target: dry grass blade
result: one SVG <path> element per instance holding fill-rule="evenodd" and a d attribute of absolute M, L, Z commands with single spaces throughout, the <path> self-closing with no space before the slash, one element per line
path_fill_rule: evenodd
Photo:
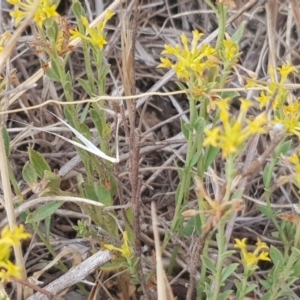
<path fill-rule="evenodd" d="M 162 258 L 161 248 L 160 243 L 158 229 L 158 224 L 156 212 L 156 207 L 155 202 L 151 202 L 151 211 L 152 221 L 153 231 L 155 246 L 156 259 L 157 287 L 157 295 L 159 300 L 170 300 L 174 299 L 169 282 L 168 281 L 163 267 Z"/>

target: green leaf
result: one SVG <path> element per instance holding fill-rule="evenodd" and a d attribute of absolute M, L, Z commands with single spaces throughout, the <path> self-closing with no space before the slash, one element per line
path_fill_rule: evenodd
<path fill-rule="evenodd" d="M 57 75 L 53 69 L 50 69 L 46 70 L 46 76 L 48 76 L 52 81 L 56 82 L 60 82 L 60 79 L 58 75 L 57 77 Z"/>
<path fill-rule="evenodd" d="M 260 280 L 260 284 L 262 285 L 265 290 L 270 290 L 271 286 L 271 282 L 267 280 Z"/>
<path fill-rule="evenodd" d="M 224 91 L 226 92 L 222 93 L 222 97 L 223 99 L 228 98 L 233 99 L 240 96 L 241 95 L 237 92 L 233 91 L 226 91 L 228 92 Z"/>
<path fill-rule="evenodd" d="M 33 168 L 37 174 L 39 178 L 43 178 L 45 170 L 50 171 L 52 170 L 42 155 L 38 152 L 30 148 L 29 149 L 29 160 Z"/>
<path fill-rule="evenodd" d="M 266 293 L 266 295 L 265 293 L 261 299 L 262 300 L 270 300 L 271 298 L 271 292 L 270 291 Z M 275 297 L 274 299 L 276 299 Z"/>
<path fill-rule="evenodd" d="M 23 179 L 28 183 L 26 184 L 31 185 L 38 182 L 38 178 L 37 174 L 32 166 L 28 160 L 23 168 L 22 173 L 22 174 Z"/>
<path fill-rule="evenodd" d="M 269 187 L 271 178 L 270 178 L 272 175 L 271 165 L 268 163 L 265 167 L 263 173 L 263 180 L 264 186 L 268 188 Z"/>
<path fill-rule="evenodd" d="M 3 127 L 2 130 L 2 134 L 3 136 L 5 151 L 8 158 L 10 154 L 10 139 L 9 134 L 6 127 Z"/>
<path fill-rule="evenodd" d="M 245 294 L 248 294 L 254 290 L 257 286 L 257 285 L 253 283 L 253 284 L 248 283 L 247 286 L 246 291 L 245 289 Z"/>
<path fill-rule="evenodd" d="M 228 251 L 224 251 L 220 256 L 220 259 L 223 260 L 227 259 L 226 258 L 234 256 L 234 255 L 236 252 L 236 250 L 226 250 Z"/>
<path fill-rule="evenodd" d="M 216 84 L 218 83 L 216 82 L 209 82 L 206 86 L 206 91 L 210 91 L 215 88 Z"/>
<path fill-rule="evenodd" d="M 204 118 L 200 117 L 198 117 L 194 124 L 194 127 L 197 134 L 202 135 L 203 135 L 204 130 L 206 125 L 206 122 Z"/>
<path fill-rule="evenodd" d="M 47 170 L 44 172 L 44 176 L 43 178 L 44 180 L 48 180 L 50 182 L 47 184 L 47 188 L 53 190 L 53 191 L 57 191 L 59 188 L 61 183 L 61 179 L 59 175 L 54 174 L 54 173 Z"/>
<path fill-rule="evenodd" d="M 179 121 L 181 122 L 181 126 L 182 132 L 185 138 L 188 140 L 190 132 L 190 126 L 192 126 L 188 123 L 187 123 L 182 119 Z"/>
<path fill-rule="evenodd" d="M 84 186 L 84 190 L 86 198 L 90 199 L 91 200 L 98 201 L 98 199 L 94 186 L 90 184 L 85 184 Z"/>
<path fill-rule="evenodd" d="M 232 290 L 228 290 L 218 295 L 218 300 L 227 300 L 229 297 L 233 292 Z"/>
<path fill-rule="evenodd" d="M 205 172 L 208 168 L 214 161 L 220 150 L 219 148 L 214 148 L 216 147 L 209 146 L 206 151 L 205 158 L 204 170 Z"/>
<path fill-rule="evenodd" d="M 104 206 L 108 206 L 112 205 L 112 200 L 113 200 L 109 190 L 103 185 L 101 183 L 97 183 L 96 185 L 95 183 L 95 191 L 97 196 L 98 202 L 102 203 Z"/>
<path fill-rule="evenodd" d="M 201 151 L 194 153 L 191 159 L 190 164 L 190 168 L 192 168 L 199 160 L 201 156 Z"/>
<path fill-rule="evenodd" d="M 50 239 L 51 222 L 51 216 L 49 216 L 44 219 L 45 233 L 47 239 Z"/>
<path fill-rule="evenodd" d="M 94 96 L 93 88 L 90 86 L 89 81 L 85 80 L 81 78 L 78 78 L 77 80 L 80 85 L 89 96 L 89 97 L 93 98 L 91 97 L 95 97 Z"/>
<path fill-rule="evenodd" d="M 89 140 L 93 139 L 92 138 L 91 133 L 89 128 L 86 124 L 82 123 L 80 123 L 80 127 L 79 130 L 82 135 Z"/>
<path fill-rule="evenodd" d="M 246 21 L 242 21 L 240 25 L 236 31 L 232 36 L 231 38 L 234 42 L 238 43 L 244 35 L 244 30 L 247 23 Z"/>
<path fill-rule="evenodd" d="M 71 6 L 73 12 L 76 17 L 77 21 L 80 20 L 81 16 L 85 16 L 85 13 L 82 6 L 78 0 L 73 0 L 72 4 L 72 8 Z"/>
<path fill-rule="evenodd" d="M 99 136 L 102 136 L 103 134 L 103 126 L 102 121 L 98 113 L 95 109 L 91 109 L 90 112 L 90 114 L 92 118 L 93 122 L 95 125 Z"/>
<path fill-rule="evenodd" d="M 202 260 L 207 269 L 209 269 L 214 275 L 216 272 L 216 270 L 214 261 L 208 257 L 203 255 L 202 258 Z"/>
<path fill-rule="evenodd" d="M 76 111 L 75 112 L 74 106 L 65 106 L 64 109 L 64 115 L 66 120 L 71 126 L 75 128 L 75 126 L 73 120 L 73 115 L 74 115 Z"/>
<path fill-rule="evenodd" d="M 190 236 L 196 231 L 199 235 L 200 236 L 202 232 L 201 219 L 199 215 L 197 215 L 190 218 L 187 223 L 184 227 L 182 233 L 187 236 Z"/>
<path fill-rule="evenodd" d="M 288 140 L 290 141 L 287 141 L 279 145 L 275 150 L 274 156 L 277 158 L 280 155 L 286 155 L 290 148 L 291 148 L 292 140 Z"/>
<path fill-rule="evenodd" d="M 275 266 L 277 266 L 281 267 L 285 265 L 285 262 L 282 254 L 277 248 L 272 245 L 270 248 L 270 257 Z"/>
<path fill-rule="evenodd" d="M 241 293 L 242 289 L 242 282 L 239 281 L 235 279 L 234 282 L 235 285 L 237 289 L 238 293 Z"/>
<path fill-rule="evenodd" d="M 274 214 L 271 207 L 267 206 L 259 206 L 259 209 L 261 213 L 265 215 L 268 219 L 271 219 L 272 218 Z"/>
<path fill-rule="evenodd" d="M 58 78 L 55 80 L 59 82 L 61 81 L 60 74 L 60 66 L 58 66 L 55 59 L 52 58 L 50 59 L 51 63 L 51 71 L 54 78 Z M 49 75 L 50 79 L 52 78 Z M 47 73 L 46 73 L 47 75 L 49 74 Z"/>
<path fill-rule="evenodd" d="M 46 32 L 47 36 L 51 42 L 52 43 L 56 43 L 58 36 L 58 27 L 57 22 L 50 18 L 48 18 L 44 23 L 46 30 Z"/>
<path fill-rule="evenodd" d="M 120 270 L 120 262 L 111 262 L 107 263 L 100 267 L 101 270 L 109 272 L 111 271 Z"/>
<path fill-rule="evenodd" d="M 66 74 L 65 81 L 63 84 L 65 95 L 65 96 L 68 101 L 72 100 L 73 96 L 73 86 L 71 77 L 69 72 Z"/>
<path fill-rule="evenodd" d="M 222 269 L 222 277 L 221 281 L 224 282 L 225 282 L 226 279 L 235 271 L 239 264 L 237 263 L 233 263 L 229 265 Z"/>
<path fill-rule="evenodd" d="M 48 203 L 39 208 L 32 212 L 28 214 L 26 219 L 26 223 L 36 223 L 45 219 L 48 217 L 49 217 L 58 209 L 63 205 L 63 202 L 59 201 L 55 201 L 55 202 Z"/>

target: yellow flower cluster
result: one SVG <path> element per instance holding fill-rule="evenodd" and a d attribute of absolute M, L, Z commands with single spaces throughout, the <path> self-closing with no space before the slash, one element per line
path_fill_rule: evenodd
<path fill-rule="evenodd" d="M 222 122 L 222 126 L 218 126 L 210 129 L 206 128 L 204 132 L 205 132 L 206 137 L 203 145 L 206 146 L 210 145 L 222 149 L 223 157 L 226 158 L 231 154 L 235 154 L 244 144 L 249 137 L 254 134 L 266 132 L 263 126 L 267 123 L 266 114 L 261 114 L 252 120 L 247 120 L 246 115 L 248 110 L 251 106 L 251 101 L 244 99 L 240 99 L 241 105 L 239 115 L 235 118 L 231 117 L 229 111 L 230 98 L 220 100 L 215 103 L 219 109 L 220 113 L 220 121 Z"/>
<path fill-rule="evenodd" d="M 1 233 L 0 244 L 0 278 L 1 282 L 8 281 L 13 277 L 20 278 L 20 267 L 15 265 L 9 260 L 11 252 L 11 249 L 13 246 L 20 245 L 20 240 L 29 238 L 31 234 L 25 233 L 23 225 L 16 227 L 12 230 L 7 227 L 4 228 Z"/>
<path fill-rule="evenodd" d="M 129 240 L 127 231 L 124 231 L 123 236 L 123 243 L 121 247 L 119 248 L 109 244 L 104 244 L 104 246 L 103 247 L 108 250 L 120 252 L 123 257 L 127 259 L 129 259 L 133 257 L 133 251 L 131 247 L 129 245 Z"/>
<path fill-rule="evenodd" d="M 77 39 L 75 38 L 80 38 L 101 49 L 102 50 L 104 46 L 108 43 L 107 42 L 104 35 L 104 28 L 108 20 L 109 20 L 116 14 L 108 10 L 103 21 L 99 23 L 98 24 L 95 28 L 91 28 L 88 21 L 85 16 L 84 18 L 82 15 L 81 19 L 86 31 L 86 35 L 83 34 L 78 31 L 78 29 L 72 30 L 70 30 L 71 36 L 70 40 Z"/>
<path fill-rule="evenodd" d="M 195 80 L 195 77 L 201 78 L 206 70 L 213 67 L 217 66 L 218 62 L 216 56 L 216 52 L 214 48 L 207 44 L 203 44 L 199 49 L 197 46 L 199 41 L 203 34 L 194 29 L 193 34 L 193 38 L 191 43 L 189 47 L 187 36 L 183 33 L 181 36 L 181 45 L 177 44 L 176 46 L 166 45 L 164 51 L 161 53 L 164 55 L 175 56 L 175 62 L 171 61 L 168 57 L 161 58 L 161 64 L 158 65 L 158 67 L 163 68 L 170 68 L 174 70 L 178 78 L 190 82 Z"/>
<path fill-rule="evenodd" d="M 289 61 L 287 63 L 277 69 L 280 76 L 279 83 L 276 79 L 275 72 L 271 67 L 270 72 L 271 81 L 267 86 L 267 91 L 262 91 L 257 99 L 260 103 L 260 109 L 264 108 L 271 100 L 272 107 L 274 110 L 274 120 L 272 120 L 271 124 L 274 125 L 279 123 L 282 124 L 284 129 L 288 135 L 296 135 L 300 139 L 300 113 L 299 98 L 296 100 L 292 100 L 292 96 L 285 86 L 286 80 L 290 74 L 298 72 L 295 66 L 291 65 Z M 252 82 L 248 82 L 248 86 L 259 86 L 259 84 Z"/>
<path fill-rule="evenodd" d="M 42 27 L 44 21 L 49 18 L 55 18 L 59 16 L 59 15 L 56 11 L 57 6 L 56 1 L 50 0 L 39 0 L 38 6 L 34 16 L 33 21 L 40 27 Z M 15 26 L 19 26 L 18 25 L 28 14 L 30 14 L 34 6 L 35 1 L 33 0 L 24 0 L 26 1 L 18 0 L 7 0 L 7 2 L 13 5 L 14 5 L 14 11 L 9 14 L 15 19 Z"/>
<path fill-rule="evenodd" d="M 268 255 L 268 252 L 269 248 L 265 242 L 260 242 L 262 241 L 258 238 L 257 237 L 258 242 L 256 244 L 256 249 L 252 252 L 248 252 L 247 250 L 247 246 L 246 241 L 247 243 L 247 238 L 243 238 L 242 240 L 238 239 L 235 239 L 235 243 L 236 242 L 234 247 L 240 249 L 242 262 L 245 269 L 249 270 L 257 268 L 258 261 L 261 260 L 267 261 L 271 261 L 271 260 Z M 263 250 L 267 250 L 268 251 L 263 251 Z"/>

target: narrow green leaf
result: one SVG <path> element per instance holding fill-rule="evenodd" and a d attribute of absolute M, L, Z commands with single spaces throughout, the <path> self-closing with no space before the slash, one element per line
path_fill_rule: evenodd
<path fill-rule="evenodd" d="M 51 223 L 51 216 L 49 216 L 44 219 L 45 233 L 47 239 L 51 238 L 50 237 Z"/>
<path fill-rule="evenodd" d="M 182 119 L 181 120 L 181 126 L 182 132 L 185 138 L 188 140 L 188 138 L 190 133 L 189 126 L 191 126 Z"/>
<path fill-rule="evenodd" d="M 202 258 L 202 260 L 207 269 L 209 269 L 213 274 L 217 272 L 216 271 L 214 260 L 213 262 L 210 258 L 203 255 Z"/>
<path fill-rule="evenodd" d="M 73 86 L 71 77 L 69 71 L 66 75 L 65 82 L 63 84 L 65 95 L 66 99 L 69 101 L 73 99 Z"/>
<path fill-rule="evenodd" d="M 246 294 L 248 294 L 254 290 L 257 286 L 257 285 L 253 283 L 254 284 L 250 284 L 248 283 L 245 293 Z"/>
<path fill-rule="evenodd" d="M 271 169 L 271 165 L 268 163 L 265 167 L 263 173 L 263 180 L 264 186 L 268 188 L 269 187 L 272 174 Z"/>
<path fill-rule="evenodd" d="M 102 121 L 99 115 L 95 109 L 91 109 L 90 112 L 90 114 L 92 118 L 93 122 L 95 125 L 99 136 L 103 136 L 103 126 Z"/>
<path fill-rule="evenodd" d="M 244 35 L 244 30 L 247 23 L 246 21 L 242 21 L 240 25 L 236 31 L 232 36 L 232 40 L 237 43 L 239 42 Z"/>
<path fill-rule="evenodd" d="M 48 69 L 47 71 L 46 69 L 46 74 L 52 81 L 56 82 L 60 82 L 60 79 L 58 75 L 57 77 L 57 75 L 53 69 Z"/>
<path fill-rule="evenodd" d="M 78 78 L 77 80 L 80 85 L 91 98 L 95 96 L 94 95 L 93 90 L 88 81 L 81 78 Z"/>
<path fill-rule="evenodd" d="M 235 271 L 239 264 L 237 263 L 233 263 L 229 265 L 222 269 L 222 282 L 226 282 L 224 281 Z"/>
<path fill-rule="evenodd" d="M 50 171 L 52 170 L 42 155 L 38 152 L 30 148 L 29 149 L 29 160 L 33 168 L 39 177 L 39 178 L 43 178 L 45 170 Z"/>
<path fill-rule="evenodd" d="M 10 154 L 10 139 L 9 134 L 6 127 L 3 127 L 2 129 L 2 133 L 4 141 L 5 151 L 8 158 Z"/>
<path fill-rule="evenodd" d="M 223 99 L 228 98 L 233 99 L 240 96 L 241 95 L 237 92 L 233 91 L 227 91 L 226 93 L 226 91 L 223 93 L 222 94 Z"/>
<path fill-rule="evenodd" d="M 190 164 L 191 169 L 199 160 L 201 155 L 201 151 L 194 153 L 191 159 Z"/>
<path fill-rule="evenodd" d="M 55 59 L 52 58 L 50 59 L 51 63 L 51 69 L 52 75 L 53 75 L 55 79 L 56 77 L 58 82 L 60 82 L 61 81 L 59 69 L 60 69 L 60 65 L 59 67 Z M 52 78 L 49 75 L 50 79 Z"/>
<path fill-rule="evenodd" d="M 281 267 L 285 265 L 285 262 L 282 254 L 276 247 L 272 246 L 270 248 L 270 257 L 272 261 L 274 264 L 275 265 Z"/>
<path fill-rule="evenodd" d="M 214 148 L 216 147 L 209 146 L 206 151 L 206 154 L 204 168 L 204 170 L 205 172 L 212 163 L 214 161 L 220 150 L 219 148 Z"/>
<path fill-rule="evenodd" d="M 232 290 L 228 290 L 224 292 L 219 295 L 218 296 L 218 300 L 227 300 L 229 297 L 233 292 Z"/>
<path fill-rule="evenodd" d="M 37 209 L 35 211 L 28 214 L 26 219 L 26 223 L 36 223 L 45 219 L 50 216 L 59 208 L 63 205 L 63 202 L 59 201 L 55 201 L 55 202 L 48 203 Z"/>
<path fill-rule="evenodd" d="M 117 270 L 121 269 L 120 268 L 120 262 L 111 262 L 107 263 L 99 268 L 101 269 L 101 270 L 109 272 Z"/>
<path fill-rule="evenodd" d="M 264 206 L 259 206 L 259 209 L 261 213 L 265 215 L 268 219 L 272 218 L 272 217 L 274 214 L 271 208 L 272 207 Z"/>
<path fill-rule="evenodd" d="M 204 118 L 200 117 L 198 117 L 194 124 L 194 127 L 197 134 L 202 135 L 203 135 L 204 130 L 206 125 L 206 122 Z"/>

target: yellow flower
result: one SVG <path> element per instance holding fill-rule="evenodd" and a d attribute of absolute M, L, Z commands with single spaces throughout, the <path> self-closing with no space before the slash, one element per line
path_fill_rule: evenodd
<path fill-rule="evenodd" d="M 133 256 L 133 252 L 131 247 L 129 246 L 129 242 L 128 235 L 127 231 L 124 231 L 123 236 L 123 243 L 121 247 L 119 248 L 109 244 L 104 244 L 104 248 L 110 250 L 112 250 L 120 252 L 122 256 L 128 259 L 132 257 Z"/>
<path fill-rule="evenodd" d="M 235 245 L 234 247 L 243 250 L 247 248 L 247 243 L 246 245 L 247 239 L 248 238 L 244 238 L 241 240 L 239 239 L 235 239 L 236 244 Z"/>
<path fill-rule="evenodd" d="M 225 61 L 231 62 L 232 61 L 235 59 L 236 59 L 238 52 L 238 45 L 230 39 L 223 41 L 224 48 L 223 53 Z"/>
<path fill-rule="evenodd" d="M 249 137 L 254 134 L 261 133 L 265 133 L 264 125 L 266 124 L 267 120 L 265 114 L 261 114 L 256 117 L 253 121 L 245 120 L 247 111 L 251 104 L 248 100 L 241 99 L 241 108 L 238 117 L 231 117 L 229 113 L 229 103 L 230 99 L 229 98 L 223 99 L 215 103 L 219 109 L 219 116 L 222 126 L 217 126 L 218 130 L 214 129 L 216 128 L 207 129 L 206 128 L 204 132 L 206 136 L 204 140 L 204 146 L 211 145 L 222 149 L 223 158 L 227 158 L 230 154 L 236 154 Z"/>
<path fill-rule="evenodd" d="M 161 57 L 160 60 L 161 60 L 161 64 L 158 65 L 157 68 L 171 68 L 173 64 L 172 63 L 169 58 L 165 58 Z"/>
<path fill-rule="evenodd" d="M 5 262 L 7 263 L 1 262 L 0 263 L 0 267 L 1 269 L 0 274 L 0 278 L 1 282 L 9 281 L 13 278 L 11 277 L 21 278 L 21 267 L 17 266 L 16 265 L 9 261 Z"/>
<path fill-rule="evenodd" d="M 20 272 L 21 268 L 15 265 L 11 262 L 9 260 L 11 249 L 11 247 L 15 245 L 19 245 L 21 239 L 26 239 L 30 237 L 30 235 L 24 231 L 23 225 L 16 227 L 11 231 L 7 226 L 2 230 L 0 240 L 0 281 L 2 282 L 11 280 L 12 277 L 20 278 L 21 276 Z"/>
<path fill-rule="evenodd" d="M 286 64 L 281 66 L 281 67 L 278 68 L 279 73 L 281 74 L 281 78 L 280 83 L 282 83 L 283 84 L 286 80 L 289 74 L 293 72 L 299 73 L 298 72 L 298 71 L 295 66 L 291 65 L 290 61 L 289 63 L 288 61 Z"/>
<path fill-rule="evenodd" d="M 43 23 L 46 19 L 59 17 L 59 15 L 56 11 L 57 6 L 56 1 L 48 0 L 40 0 L 36 11 L 33 20 L 39 27 L 42 27 Z M 13 5 L 14 5 L 14 11 L 9 14 L 15 19 L 15 26 L 19 26 L 18 25 L 22 19 L 24 19 L 27 15 L 31 13 L 35 1 L 33 0 L 25 0 L 25 2 L 21 0 L 7 0 L 7 2 Z"/>
<path fill-rule="evenodd" d="M 206 128 L 204 131 L 206 137 L 204 141 L 203 145 L 206 146 L 210 145 L 214 147 L 218 147 L 219 146 L 219 142 L 220 128 L 218 127 L 214 127 L 216 128 L 208 129 Z"/>
<path fill-rule="evenodd" d="M 19 245 L 21 239 L 26 239 L 30 237 L 30 234 L 26 233 L 24 230 L 24 226 L 22 225 L 18 226 L 17 228 L 17 226 L 11 230 L 7 227 L 4 228 L 1 233 L 1 237 L 0 242 L 3 243 L 13 246 L 14 245 Z"/>
<path fill-rule="evenodd" d="M 86 30 L 86 34 L 85 35 L 81 33 L 76 29 L 74 30 L 70 30 L 70 34 L 71 34 L 70 40 L 72 40 L 79 37 L 80 38 L 86 41 L 102 50 L 105 44 L 106 46 L 107 42 L 104 36 L 104 28 L 108 20 L 112 18 L 112 17 L 115 13 L 112 12 L 108 10 L 105 16 L 104 21 L 97 24 L 96 28 L 91 28 L 86 17 L 81 17 L 81 20 Z"/>
<path fill-rule="evenodd" d="M 267 251 L 260 251 L 263 249 L 268 250 L 269 248 L 266 243 L 262 242 L 258 237 L 258 241 L 256 244 L 256 249 L 252 252 L 248 252 L 247 249 L 247 238 L 243 238 L 242 240 L 238 239 L 235 239 L 235 243 L 234 247 L 240 249 L 241 251 L 241 257 L 243 265 L 246 270 L 253 270 L 257 268 L 258 261 L 261 260 L 267 261 L 271 261 L 271 260 L 268 255 L 269 255 Z"/>

